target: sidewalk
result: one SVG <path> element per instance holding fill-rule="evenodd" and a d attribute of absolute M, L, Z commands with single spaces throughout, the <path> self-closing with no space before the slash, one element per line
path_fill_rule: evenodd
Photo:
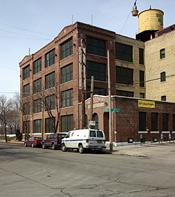
<path fill-rule="evenodd" d="M 174 155 L 175 149 L 175 142 L 167 142 L 169 143 L 164 142 L 160 143 L 156 142 L 158 143 L 142 144 L 143 145 L 139 144 L 135 145 L 135 144 L 123 146 L 113 146 L 113 150 L 112 154 L 117 155 L 123 155 L 139 157 L 151 157 L 158 158 L 168 156 L 172 156 L 173 153 Z M 109 147 L 107 147 L 106 150 L 109 151 Z"/>

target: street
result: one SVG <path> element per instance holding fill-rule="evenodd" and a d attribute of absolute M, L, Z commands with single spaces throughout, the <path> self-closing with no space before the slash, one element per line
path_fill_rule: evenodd
<path fill-rule="evenodd" d="M 103 154 L 90 153 L 80 154 L 76 152 L 64 152 L 57 150 L 25 147 L 0 144 L 0 196 L 13 197 L 33 196 L 70 197 L 96 197 L 137 196 L 171 197 L 175 197 L 175 178 L 174 174 L 175 168 L 175 161 L 174 157 L 175 149 L 175 144 L 163 145 L 165 151 L 169 147 L 165 156 L 135 156 L 120 154 L 116 151 L 117 154 L 101 153 Z"/>

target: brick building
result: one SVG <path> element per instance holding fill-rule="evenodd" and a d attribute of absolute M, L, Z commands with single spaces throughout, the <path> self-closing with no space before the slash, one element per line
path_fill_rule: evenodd
<path fill-rule="evenodd" d="M 119 96 L 112 96 L 111 101 L 112 109 L 119 109 L 119 112 L 112 112 L 112 127 L 113 141 L 118 143 L 119 142 L 127 142 L 131 140 L 134 142 L 137 142 L 141 140 L 141 138 L 145 141 L 150 141 L 175 140 L 175 103 L 167 102 L 156 101 L 152 100 L 135 98 L 131 98 Z M 94 102 L 93 108 L 93 112 L 96 116 L 97 127 L 104 130 L 108 142 L 109 139 L 109 115 L 108 111 L 109 107 L 108 103 L 108 96 L 94 95 L 93 104 Z M 86 109 L 87 115 L 89 118 L 90 110 L 90 98 L 86 102 Z"/>
<path fill-rule="evenodd" d="M 31 135 L 43 135 L 54 132 L 55 127 L 57 132 L 66 132 L 71 129 L 76 128 L 80 128 L 80 116 L 79 111 L 81 99 L 80 95 L 81 93 L 80 83 L 81 79 L 80 70 L 80 56 L 79 51 L 81 39 L 84 39 L 84 46 L 86 54 L 85 96 L 88 100 L 90 87 L 90 79 L 93 74 L 94 78 L 94 94 L 107 95 L 108 91 L 107 58 L 107 50 L 110 50 L 111 94 L 116 95 L 145 98 L 144 75 L 145 68 L 144 63 L 144 42 L 118 35 L 111 31 L 99 28 L 89 25 L 77 22 L 78 23 L 65 27 L 54 40 L 32 55 L 26 56 L 24 58 L 20 63 L 20 81 L 21 103 L 22 108 L 21 113 L 21 123 L 22 133 L 28 133 Z M 58 127 L 54 126 L 58 123 Z M 86 116 L 86 121 L 88 120 Z"/>
<path fill-rule="evenodd" d="M 146 42 L 145 45 L 145 60 L 146 68 L 145 72 L 146 77 L 146 81 L 151 81 L 147 83 L 146 84 L 146 98 L 151 99 L 166 101 L 174 102 L 175 101 L 174 97 L 175 87 L 174 85 L 175 81 L 175 73 L 174 69 L 175 65 L 175 44 L 174 46 L 175 38 L 175 25 L 171 25 L 173 26 L 168 27 L 157 32 L 155 32 L 155 38 Z M 156 80 L 151 80 L 154 79 Z"/>

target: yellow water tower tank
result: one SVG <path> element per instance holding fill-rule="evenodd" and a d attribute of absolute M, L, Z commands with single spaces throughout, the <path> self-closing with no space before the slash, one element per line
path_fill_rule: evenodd
<path fill-rule="evenodd" d="M 164 12 L 160 10 L 156 9 L 151 9 L 151 8 L 148 10 L 146 10 L 138 14 L 140 15 L 138 15 L 139 21 L 139 33 L 146 31 L 151 31 L 158 30 L 156 31 L 163 29 L 163 18 Z"/>

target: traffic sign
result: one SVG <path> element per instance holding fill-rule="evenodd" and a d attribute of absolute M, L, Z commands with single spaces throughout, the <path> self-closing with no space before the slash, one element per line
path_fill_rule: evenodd
<path fill-rule="evenodd" d="M 112 108 L 111 111 L 114 112 L 120 112 L 120 108 Z M 104 112 L 109 112 L 109 109 L 105 109 Z"/>

